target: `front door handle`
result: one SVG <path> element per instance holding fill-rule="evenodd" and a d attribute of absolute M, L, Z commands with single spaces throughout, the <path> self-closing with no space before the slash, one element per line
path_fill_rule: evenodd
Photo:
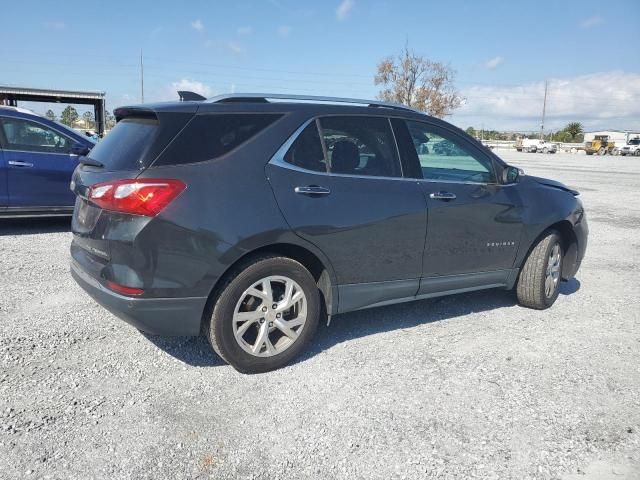
<path fill-rule="evenodd" d="M 295 187 L 294 191 L 299 194 L 310 195 L 314 196 L 315 195 L 326 195 L 330 194 L 330 190 L 324 187 L 313 185 L 309 186 Z"/>
<path fill-rule="evenodd" d="M 455 194 L 450 192 L 440 191 L 439 192 L 435 192 L 430 194 L 429 197 L 432 199 L 442 200 L 446 201 L 453 200 L 457 198 Z"/>
<path fill-rule="evenodd" d="M 33 163 L 22 161 L 18 161 L 10 160 L 6 163 L 11 166 L 26 168 L 30 168 L 33 167 Z"/>

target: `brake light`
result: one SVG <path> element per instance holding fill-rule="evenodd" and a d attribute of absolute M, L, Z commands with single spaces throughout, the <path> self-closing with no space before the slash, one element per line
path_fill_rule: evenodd
<path fill-rule="evenodd" d="M 111 281 L 107 281 L 107 287 L 115 292 L 127 295 L 139 295 L 145 292 L 140 288 L 130 287 L 124 286 Z"/>
<path fill-rule="evenodd" d="M 91 202 L 104 209 L 131 214 L 154 217 L 180 194 L 187 187 L 182 181 L 174 179 L 126 179 L 100 183 L 91 186 L 87 196 Z"/>

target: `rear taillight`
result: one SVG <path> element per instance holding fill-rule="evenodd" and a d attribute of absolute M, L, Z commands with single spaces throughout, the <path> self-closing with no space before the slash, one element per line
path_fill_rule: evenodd
<path fill-rule="evenodd" d="M 100 183 L 91 186 L 88 193 L 88 199 L 96 205 L 104 209 L 131 214 L 149 216 L 154 217 L 182 192 L 187 187 L 182 181 L 174 179 L 126 179 Z"/>
<path fill-rule="evenodd" d="M 145 291 L 140 288 L 130 287 L 124 286 L 111 281 L 106 281 L 107 285 L 109 289 L 118 293 L 126 295 L 141 295 Z"/>

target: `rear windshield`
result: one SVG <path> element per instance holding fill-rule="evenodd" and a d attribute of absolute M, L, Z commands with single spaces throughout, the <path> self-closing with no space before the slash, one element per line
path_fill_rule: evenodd
<path fill-rule="evenodd" d="M 200 162 L 217 158 L 235 149 L 266 128 L 283 115 L 277 114 L 209 114 L 196 116 L 170 145 L 158 160 L 154 164 L 155 166 L 162 165 Z"/>
<path fill-rule="evenodd" d="M 125 118 L 117 123 L 115 127 L 93 148 L 88 156 L 102 163 L 107 170 L 140 170 L 146 166 L 145 155 L 152 144 L 159 125 L 157 120 L 136 118 Z"/>

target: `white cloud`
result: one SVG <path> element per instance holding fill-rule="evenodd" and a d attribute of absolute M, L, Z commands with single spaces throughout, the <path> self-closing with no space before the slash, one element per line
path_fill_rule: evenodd
<path fill-rule="evenodd" d="M 277 31 L 278 35 L 284 38 L 289 36 L 292 30 L 292 27 L 287 25 L 281 25 L 277 27 Z"/>
<path fill-rule="evenodd" d="M 203 23 L 200 19 L 194 20 L 196 21 L 191 22 L 191 27 L 197 31 L 199 32 L 203 32 L 205 28 Z"/>
<path fill-rule="evenodd" d="M 61 30 L 65 29 L 67 25 L 64 22 L 60 21 L 46 21 L 45 23 L 44 21 L 44 26 L 49 29 L 57 30 Z"/>
<path fill-rule="evenodd" d="M 343 21 L 347 19 L 349 15 L 355 4 L 354 0 L 343 0 L 337 8 L 336 11 L 336 16 L 339 21 Z"/>
<path fill-rule="evenodd" d="M 500 56 L 496 56 L 496 57 L 490 59 L 484 63 L 484 65 L 487 69 L 492 70 L 496 68 L 504 62 L 504 58 Z"/>
<path fill-rule="evenodd" d="M 227 41 L 227 46 L 230 51 L 235 54 L 240 54 L 246 52 L 245 48 L 235 42 L 231 41 L 229 41 L 228 43 Z"/>
<path fill-rule="evenodd" d="M 580 24 L 581 27 L 587 29 L 601 24 L 605 21 L 604 20 L 601 16 L 597 15 L 593 16 L 583 20 Z"/>
<path fill-rule="evenodd" d="M 237 33 L 240 35 L 249 35 L 253 33 L 253 28 L 250 26 L 242 26 L 244 27 L 240 27 L 237 29 Z"/>
<path fill-rule="evenodd" d="M 546 119 L 546 128 L 559 128 L 570 121 L 580 121 L 588 128 L 640 128 L 640 74 L 612 71 L 567 78 L 549 80 Z M 471 125 L 478 127 L 482 124 L 486 127 L 507 130 L 539 130 L 543 104 L 544 90 L 544 81 L 516 86 L 474 86 L 462 89 L 461 93 L 466 99 L 465 104 L 452 115 L 452 122 L 465 127 Z"/>
<path fill-rule="evenodd" d="M 175 81 L 170 84 L 165 86 L 157 96 L 159 101 L 177 101 L 179 98 L 177 92 L 182 90 L 191 91 L 202 95 L 206 97 L 210 97 L 214 95 L 213 89 L 209 86 L 199 81 L 193 80 L 186 78 L 182 78 L 182 79 Z M 155 94 L 150 97 L 154 100 Z"/>

